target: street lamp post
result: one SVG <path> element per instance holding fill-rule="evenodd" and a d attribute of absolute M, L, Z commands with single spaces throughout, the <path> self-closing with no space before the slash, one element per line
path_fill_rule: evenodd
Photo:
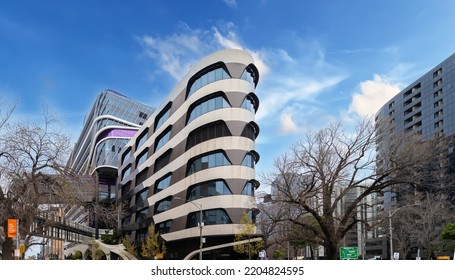
<path fill-rule="evenodd" d="M 390 244 L 390 260 L 393 260 L 393 237 L 392 232 L 393 234 L 392 225 L 392 213 L 389 209 L 389 226 Z M 395 213 L 395 211 L 399 209 L 398 207 L 393 213 Z"/>
<path fill-rule="evenodd" d="M 204 225 L 203 221 L 203 217 L 202 204 L 195 203 L 195 202 L 184 199 L 179 197 L 174 197 L 177 199 L 182 200 L 186 202 L 188 202 L 196 206 L 199 210 L 199 220 L 198 224 L 199 230 L 200 243 L 199 246 L 199 260 L 202 260 L 203 239 L 202 234 L 202 230 Z"/>
<path fill-rule="evenodd" d="M 393 211 L 389 210 L 389 213 L 388 217 L 389 221 L 389 225 L 390 245 L 390 260 L 393 260 L 393 237 L 392 220 L 392 216 L 399 210 L 410 205 L 406 205 L 399 207 Z"/>
<path fill-rule="evenodd" d="M 202 206 L 203 205 L 199 204 L 200 215 L 199 224 L 198 223 L 200 234 L 200 238 L 199 255 L 199 260 L 202 260 L 202 254 L 203 240 L 202 236 L 203 220 Z M 196 205 L 195 203 L 192 204 Z"/>

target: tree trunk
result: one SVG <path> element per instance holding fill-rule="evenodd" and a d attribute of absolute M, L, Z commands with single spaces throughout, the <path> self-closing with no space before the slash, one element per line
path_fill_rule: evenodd
<path fill-rule="evenodd" d="M 326 245 L 325 247 L 327 259 L 330 260 L 337 260 L 338 258 L 338 243 L 336 242 L 331 242 L 327 244 Z"/>
<path fill-rule="evenodd" d="M 14 254 L 13 256 L 14 250 L 14 243 L 12 238 L 8 238 L 6 234 L 5 235 L 5 240 L 3 244 L 2 245 L 2 259 L 5 260 L 13 260 L 14 258 Z M 6 229 L 8 228 L 7 222 L 6 220 L 3 224 L 3 228 Z"/>

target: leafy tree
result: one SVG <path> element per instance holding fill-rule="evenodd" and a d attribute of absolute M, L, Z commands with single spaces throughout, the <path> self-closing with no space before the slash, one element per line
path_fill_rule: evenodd
<path fill-rule="evenodd" d="M 447 224 L 444 228 L 440 236 L 440 238 L 443 242 L 443 250 L 453 252 L 455 249 L 455 222 L 454 222 Z"/>
<path fill-rule="evenodd" d="M 275 249 L 272 254 L 272 258 L 275 260 L 283 259 L 284 258 L 284 254 L 281 250 L 277 249 Z"/>
<path fill-rule="evenodd" d="M 298 226 L 310 233 L 304 238 L 312 244 L 320 244 L 324 246 L 327 259 L 337 259 L 339 255 L 339 246 L 345 235 L 358 223 L 363 223 L 367 228 L 372 226 L 370 221 L 361 218 L 357 214 L 365 203 L 366 198 L 375 193 L 381 194 L 386 190 L 404 185 L 409 186 L 416 186 L 419 182 L 417 170 L 434 154 L 433 145 L 426 141 L 422 141 L 415 137 L 402 138 L 398 137 L 388 139 L 388 144 L 381 146 L 381 154 L 376 153 L 376 144 L 381 142 L 382 133 L 376 133 L 374 122 L 368 118 L 356 124 L 354 131 L 345 131 L 340 123 L 335 123 L 315 132 L 309 132 L 305 138 L 295 143 L 288 152 L 275 160 L 273 170 L 263 176 L 263 181 L 272 188 L 272 199 L 275 206 L 280 209 L 279 213 L 268 213 L 268 218 L 277 223 L 288 221 Z M 313 223 L 301 218 L 309 215 L 313 217 Z M 414 152 L 415 147 L 419 147 L 419 153 Z"/>
<path fill-rule="evenodd" d="M 116 229 L 114 229 L 112 234 L 109 233 L 101 234 L 101 239 L 103 243 L 110 244 L 117 244 L 119 239 L 118 234 Z"/>
<path fill-rule="evenodd" d="M 71 258 L 74 260 L 82 260 L 83 256 L 82 257 L 82 253 L 81 251 L 77 251 L 73 254 Z"/>
<path fill-rule="evenodd" d="M 131 239 L 129 235 L 125 235 L 122 239 L 122 243 L 124 246 L 127 252 L 134 256 L 134 257 L 138 257 L 138 254 L 137 249 L 134 243 Z"/>
<path fill-rule="evenodd" d="M 451 240 L 455 241 L 455 222 L 451 223 L 450 223 L 445 226 L 440 236 L 441 239 L 446 240 Z"/>
<path fill-rule="evenodd" d="M 149 259 L 162 259 L 164 256 L 166 252 L 166 247 L 164 243 L 160 241 L 160 233 L 155 231 L 155 227 L 151 224 L 148 228 L 148 231 L 146 237 L 143 241 L 141 245 L 141 254 L 144 258 Z"/>
<path fill-rule="evenodd" d="M 252 241 L 253 236 L 257 237 L 256 230 L 256 226 L 252 220 L 249 216 L 249 212 L 245 210 L 240 221 L 241 226 L 241 230 L 235 235 L 235 241 L 241 241 L 248 240 L 248 242 L 238 244 L 234 245 L 234 251 L 241 254 L 247 254 L 249 259 L 254 255 L 258 254 L 260 250 L 264 248 L 264 241 Z"/>

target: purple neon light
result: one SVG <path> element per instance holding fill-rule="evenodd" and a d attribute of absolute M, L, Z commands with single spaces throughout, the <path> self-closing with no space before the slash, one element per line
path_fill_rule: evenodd
<path fill-rule="evenodd" d="M 117 129 L 109 129 L 104 131 L 98 136 L 97 141 L 98 142 L 102 139 L 109 137 L 120 137 L 131 138 L 135 135 L 137 131 L 135 130 Z"/>

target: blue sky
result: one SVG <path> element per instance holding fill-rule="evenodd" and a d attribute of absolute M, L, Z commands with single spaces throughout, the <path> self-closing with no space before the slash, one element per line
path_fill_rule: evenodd
<path fill-rule="evenodd" d="M 79 135 L 84 117 L 99 92 L 109 88 L 149 105 L 158 106 L 193 63 L 215 51 L 226 48 L 240 48 L 250 52 L 255 58 L 260 71 L 260 81 L 256 92 L 261 102 L 257 117 L 261 132 L 256 144 L 262 160 L 257 164 L 258 172 L 269 171 L 275 158 L 288 150 L 289 146 L 308 132 L 339 120 L 348 125 L 360 116 L 373 113 L 403 87 L 412 82 L 455 51 L 455 0 L 412 1 L 399 0 L 291 1 L 254 0 L 130 1 L 64 1 L 0 1 L 0 102 L 17 102 L 16 117 L 33 117 L 41 111 L 44 104 L 61 117 L 61 122 L 75 140 Z"/>

